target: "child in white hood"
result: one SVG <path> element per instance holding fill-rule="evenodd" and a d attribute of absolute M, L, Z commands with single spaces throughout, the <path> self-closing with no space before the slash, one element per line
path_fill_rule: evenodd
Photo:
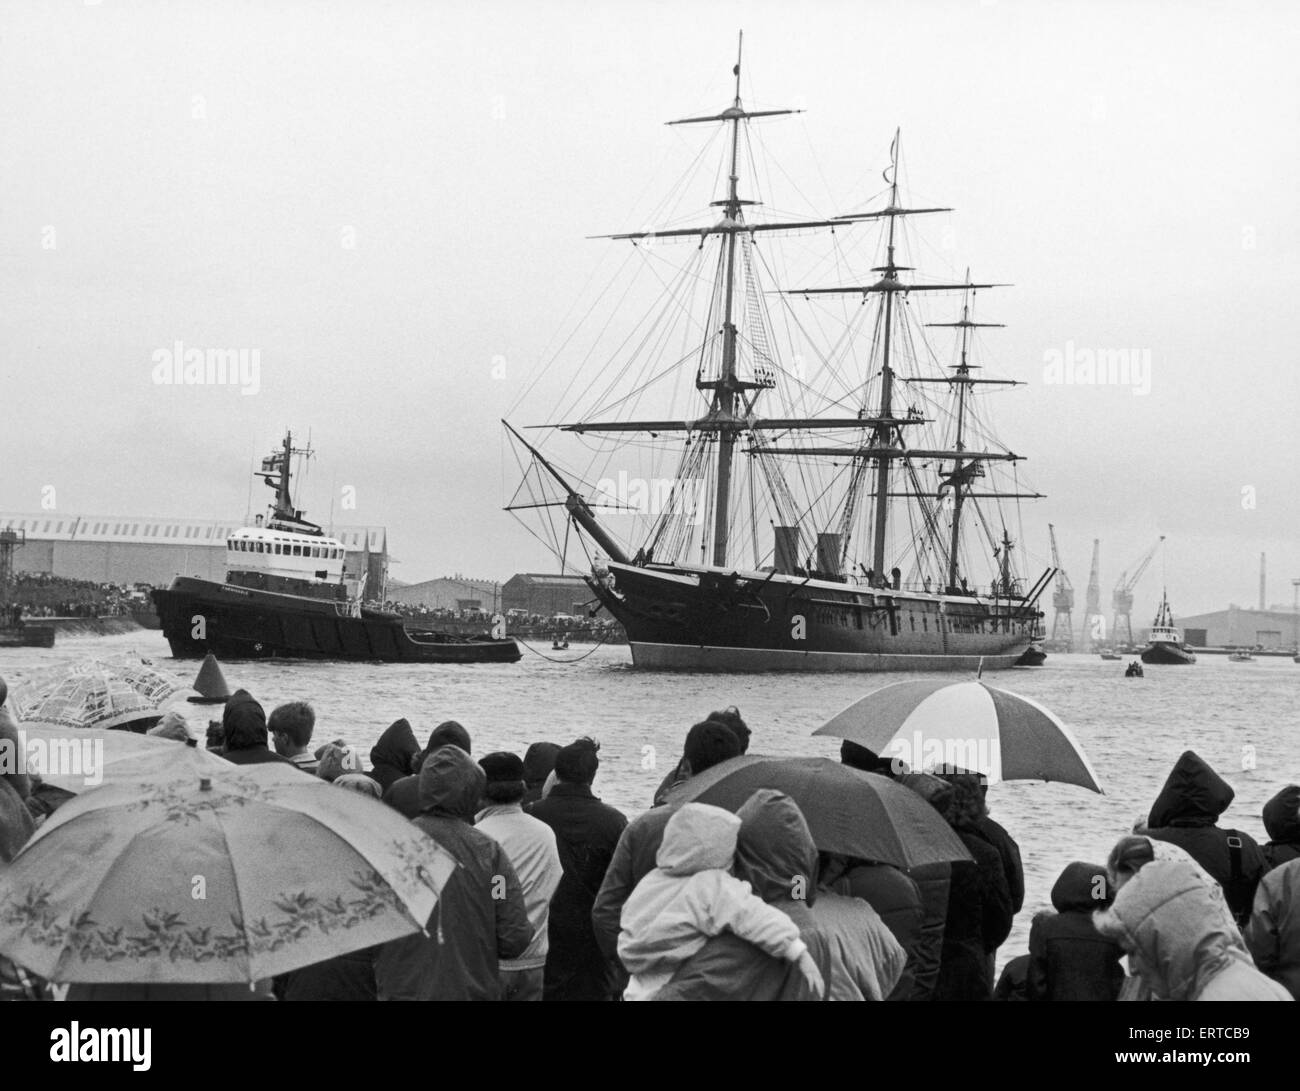
<path fill-rule="evenodd" d="M 666 825 L 654 868 L 641 880 L 623 906 L 617 948 L 620 960 L 631 976 L 624 1000 L 648 1000 L 669 981 L 677 969 L 703 947 L 709 938 L 727 931 L 757 946 L 771 956 L 797 963 L 817 995 L 825 991 L 822 977 L 792 919 L 751 892 L 750 885 L 731 874 L 741 821 L 737 816 L 716 806 L 688 802 L 673 814 Z M 809 889 L 816 877 L 803 876 Z"/>

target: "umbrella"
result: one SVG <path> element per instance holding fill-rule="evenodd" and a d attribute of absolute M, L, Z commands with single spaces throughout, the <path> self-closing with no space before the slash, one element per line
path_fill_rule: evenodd
<path fill-rule="evenodd" d="M 0 877 L 0 953 L 53 982 L 233 984 L 258 980 L 422 930 L 455 863 L 432 839 L 386 805 L 278 763 L 210 770 L 201 778 L 184 768 L 140 782 L 105 785 L 67 802 L 45 823 Z"/>
<path fill-rule="evenodd" d="M 114 662 L 92 659 L 77 664 L 24 686 L 23 694 L 15 700 L 17 718 L 22 721 L 69 728 L 95 727 L 106 728 L 122 726 L 136 720 L 158 716 L 163 703 L 186 687 L 139 660 Z"/>
<path fill-rule="evenodd" d="M 970 854 L 939 813 L 915 792 L 885 777 L 857 770 L 825 758 L 780 758 L 749 755 L 726 760 L 692 777 L 669 793 L 668 802 L 673 805 L 692 801 L 715 805 L 734 812 L 759 788 L 774 788 L 790 796 L 803 812 L 817 848 L 821 851 L 891 864 L 904 869 L 935 863 L 970 860 Z"/>
<path fill-rule="evenodd" d="M 992 782 L 1003 780 L 1047 780 L 1071 783 L 1102 794 L 1097 776 L 1070 729 L 1054 713 L 1026 697 L 976 681 L 959 682 L 931 679 L 893 683 L 866 695 L 819 727 L 813 734 L 837 737 L 900 759 L 915 768 L 939 766 L 981 772 Z"/>
<path fill-rule="evenodd" d="M 38 774 L 43 782 L 75 794 L 107 783 L 146 780 L 171 772 L 176 774 L 207 775 L 210 769 L 231 769 L 231 763 L 212 752 L 175 741 L 126 731 L 85 728 L 73 729 L 28 725 L 17 729 L 26 772 Z"/>

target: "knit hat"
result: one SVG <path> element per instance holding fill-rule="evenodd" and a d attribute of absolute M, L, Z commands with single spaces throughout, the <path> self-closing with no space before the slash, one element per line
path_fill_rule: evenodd
<path fill-rule="evenodd" d="M 364 773 L 364 763 L 359 751 L 352 747 L 329 744 L 320 760 L 317 772 L 318 776 L 331 782 L 348 773 Z"/>
<path fill-rule="evenodd" d="M 181 713 L 174 709 L 168 711 L 157 725 L 148 729 L 147 735 L 169 739 L 182 742 L 189 742 L 193 738 L 186 721 Z"/>

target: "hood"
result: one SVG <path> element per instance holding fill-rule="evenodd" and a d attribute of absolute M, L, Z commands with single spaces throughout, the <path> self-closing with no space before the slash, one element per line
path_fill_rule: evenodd
<path fill-rule="evenodd" d="M 719 807 L 694 802 L 685 804 L 672 814 L 664 829 L 663 838 L 656 856 L 656 866 L 672 876 L 686 876 L 710 869 L 729 870 L 733 865 L 741 821 L 739 817 Z"/>
<path fill-rule="evenodd" d="M 1234 790 L 1202 759 L 1195 752 L 1188 750 L 1181 755 L 1169 775 L 1150 812 L 1148 823 L 1148 829 L 1157 829 L 1169 826 L 1199 826 L 1212 825 L 1234 799 Z"/>
<path fill-rule="evenodd" d="M 1111 908 L 1093 916 L 1098 931 L 1119 943 L 1133 958 L 1134 967 L 1159 999 L 1190 1000 L 1200 993 L 1209 979 L 1234 960 L 1249 959 L 1219 885 L 1190 863 L 1173 859 L 1154 861 L 1143 868 L 1119 891 Z"/>
<path fill-rule="evenodd" d="M 754 893 L 766 902 L 795 899 L 813 905 L 817 882 L 817 851 L 802 812 L 790 797 L 773 789 L 760 789 L 751 796 L 736 813 L 741 822 L 735 856 L 735 875 L 750 883 Z"/>
<path fill-rule="evenodd" d="M 419 775 L 419 804 L 423 813 L 455 818 L 471 823 L 479 807 L 486 780 L 483 770 L 465 751 L 454 745 L 448 744 L 441 747 L 426 759 Z"/>
<path fill-rule="evenodd" d="M 554 768 L 556 757 L 560 748 L 558 744 L 547 742 L 537 742 L 529 745 L 524 758 L 524 780 L 530 787 L 544 783 Z"/>
<path fill-rule="evenodd" d="M 1054 908 L 1061 913 L 1074 910 L 1089 911 L 1105 907 L 1109 902 L 1113 892 L 1105 866 L 1076 861 L 1068 864 L 1056 881 L 1051 891 L 1051 901 Z"/>
<path fill-rule="evenodd" d="M 1271 840 L 1275 842 L 1300 842 L 1300 786 L 1288 785 L 1279 792 L 1265 804 L 1262 812 L 1263 824 Z"/>
<path fill-rule="evenodd" d="M 239 689 L 227 700 L 222 719 L 226 750 L 252 749 L 259 746 L 266 747 L 268 740 L 268 733 L 265 713 L 261 705 L 245 689 Z"/>
<path fill-rule="evenodd" d="M 414 758 L 421 752 L 410 724 L 404 717 L 396 721 L 387 728 L 370 751 L 370 759 L 372 766 L 385 766 L 399 771 L 399 776 L 411 775 Z"/>

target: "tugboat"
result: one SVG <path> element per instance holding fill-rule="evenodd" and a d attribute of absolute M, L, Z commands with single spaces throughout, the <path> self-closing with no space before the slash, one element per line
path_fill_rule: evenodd
<path fill-rule="evenodd" d="M 1144 670 L 1139 662 L 1133 661 L 1127 667 L 1125 673 L 1125 678 L 1139 678 L 1144 677 Z"/>
<path fill-rule="evenodd" d="M 365 579 L 347 580 L 344 544 L 304 518 L 304 511 L 294 508 L 290 491 L 290 463 L 292 455 L 309 456 L 310 450 L 293 448 L 291 433 L 286 435 L 282 448 L 263 460 L 258 475 L 277 492 L 269 517 L 235 531 L 228 539 L 225 583 L 178 575 L 168 589 L 151 592 L 163 632 L 175 658 L 202 658 L 212 652 L 222 660 L 245 658 L 300 658 L 397 662 L 512 663 L 522 658 L 517 642 L 504 636 L 504 622 L 498 622 L 492 635 L 464 636 L 409 626 L 397 614 L 362 606 Z"/>
<path fill-rule="evenodd" d="M 1196 655 L 1187 648 L 1183 638 L 1183 632 L 1174 626 L 1174 618 L 1167 599 L 1167 592 L 1163 592 L 1161 601 L 1147 643 L 1140 656 L 1142 663 L 1160 665 L 1183 665 L 1196 663 Z"/>
<path fill-rule="evenodd" d="M 1234 662 L 1253 662 L 1254 658 L 1249 649 L 1243 648 L 1238 648 L 1229 655 L 1229 661 Z"/>
<path fill-rule="evenodd" d="M 1104 661 L 1118 661 L 1122 660 L 1123 656 L 1114 650 L 1108 648 L 1104 648 L 1099 651 L 1100 658 Z"/>

